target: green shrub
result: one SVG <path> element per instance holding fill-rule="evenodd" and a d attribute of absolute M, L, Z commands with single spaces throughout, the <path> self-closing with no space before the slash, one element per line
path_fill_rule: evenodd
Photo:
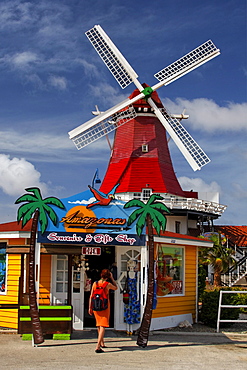
<path fill-rule="evenodd" d="M 216 328 L 217 324 L 218 311 L 220 290 L 225 290 L 229 291 L 232 290 L 236 290 L 235 288 L 231 288 L 227 287 L 228 288 L 216 288 L 213 290 L 209 290 L 204 292 L 202 298 L 202 307 L 200 320 L 206 325 Z M 221 308 L 221 314 L 220 318 L 223 320 L 238 320 L 240 310 L 237 308 Z M 223 294 L 222 301 L 222 305 L 234 305 L 239 304 L 239 294 Z M 233 323 L 221 323 L 221 327 L 229 326 Z"/>
<path fill-rule="evenodd" d="M 237 294 L 235 294 L 237 298 L 238 304 L 239 305 L 246 305 L 247 307 L 247 293 L 243 294 L 239 293 Z M 246 288 L 234 287 L 233 286 L 230 290 L 236 291 L 240 291 L 247 292 Z M 247 308 L 240 308 L 240 312 L 243 313 L 247 313 Z"/>
<path fill-rule="evenodd" d="M 206 271 L 203 266 L 204 265 L 199 264 L 198 269 L 198 301 L 201 302 L 203 293 L 205 289 L 206 285 L 206 275 L 207 275 Z"/>

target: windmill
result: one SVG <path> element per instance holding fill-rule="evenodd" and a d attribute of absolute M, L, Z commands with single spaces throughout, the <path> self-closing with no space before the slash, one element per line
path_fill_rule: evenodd
<path fill-rule="evenodd" d="M 194 171 L 199 170 L 211 161 L 208 157 L 197 143 L 187 131 L 181 123 L 181 119 L 172 115 L 165 109 L 160 101 L 156 91 L 159 88 L 167 85 L 220 54 L 220 52 L 210 39 L 206 42 L 163 69 L 154 75 L 158 82 L 153 86 L 143 85 L 139 82 L 137 74 L 100 26 L 97 25 L 85 33 L 86 35 L 105 64 L 117 81 L 121 87 L 123 89 L 133 82 L 137 88 L 131 96 L 125 100 L 104 112 L 100 112 L 97 116 L 69 132 L 69 137 L 74 143 L 78 150 L 86 146 L 104 136 L 117 129 L 117 133 L 121 131 L 124 132 L 127 122 L 134 121 L 138 118 L 140 107 L 137 105 L 141 105 L 144 113 L 148 116 L 152 115 L 156 119 L 155 126 L 159 135 L 168 133 L 188 162 Z M 178 184 L 171 162 L 168 169 L 172 172 L 170 190 L 175 183 L 177 189 L 176 193 L 179 195 L 185 195 Z M 166 138 L 164 136 L 163 143 L 167 148 L 165 156 L 170 160 L 170 155 L 168 150 Z M 118 177 L 114 184 L 108 184 L 110 187 L 120 181 Z M 121 183 L 118 191 L 121 192 Z M 126 162 L 125 169 L 129 166 Z M 157 129 L 157 122 L 160 127 Z M 184 118 L 182 114 L 180 118 Z M 157 132 L 155 134 L 157 139 Z"/>

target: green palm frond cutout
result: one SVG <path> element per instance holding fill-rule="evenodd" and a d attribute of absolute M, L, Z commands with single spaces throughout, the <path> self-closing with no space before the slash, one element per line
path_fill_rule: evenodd
<path fill-rule="evenodd" d="M 157 194 L 152 194 L 146 204 L 138 199 L 133 199 L 124 205 L 124 208 L 138 207 L 129 217 L 127 224 L 129 227 L 137 219 L 136 228 L 137 235 L 141 235 L 144 225 L 145 227 L 147 216 L 149 215 L 151 219 L 153 227 L 156 231 L 159 236 L 161 230 L 165 231 L 166 225 L 166 221 L 167 223 L 166 216 L 162 213 L 170 213 L 169 209 L 162 203 L 155 201 L 164 199 L 163 197 Z"/>
<path fill-rule="evenodd" d="M 142 214 L 143 210 L 142 209 L 138 209 L 134 211 L 129 217 L 127 224 L 127 226 L 129 226 Z"/>
<path fill-rule="evenodd" d="M 36 197 L 30 194 L 26 194 L 22 196 L 15 201 L 15 205 L 16 204 L 23 202 L 32 202 L 36 201 Z"/>
<path fill-rule="evenodd" d="M 55 227 L 57 223 L 58 218 L 54 210 L 49 205 L 53 205 L 61 209 L 65 209 L 64 205 L 58 198 L 54 197 L 49 197 L 42 199 L 41 193 L 39 188 L 27 188 L 26 191 L 34 194 L 25 194 L 18 198 L 15 202 L 15 204 L 27 202 L 21 206 L 18 210 L 17 215 L 17 220 L 19 223 L 22 219 L 22 226 L 23 228 L 30 219 L 31 219 L 37 209 L 39 212 L 39 221 L 41 228 L 41 233 L 43 234 L 47 228 L 48 222 L 48 217 Z"/>

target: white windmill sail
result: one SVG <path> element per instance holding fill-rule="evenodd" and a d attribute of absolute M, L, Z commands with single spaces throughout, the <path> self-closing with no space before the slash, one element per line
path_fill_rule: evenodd
<path fill-rule="evenodd" d="M 162 83 L 161 85 L 167 85 L 179 78 L 183 76 L 189 72 L 207 62 L 213 58 L 220 54 L 220 51 L 211 40 L 209 40 L 202 44 L 181 58 L 174 62 L 155 74 L 154 77 L 158 79 Z M 158 84 L 152 87 L 155 90 L 161 86 Z"/>
<path fill-rule="evenodd" d="M 78 150 L 84 147 L 106 135 L 113 131 L 118 127 L 124 124 L 137 116 L 133 106 L 129 106 L 124 109 L 115 113 L 114 114 L 112 108 L 109 115 L 104 113 L 82 125 L 77 128 L 69 133 L 71 138 Z"/>
<path fill-rule="evenodd" d="M 209 157 L 205 153 L 198 144 L 186 130 L 178 119 L 174 117 L 164 108 L 159 109 L 156 105 L 152 99 L 148 99 L 149 104 L 151 105 L 156 115 L 159 119 L 162 124 L 188 162 L 194 171 L 199 170 L 205 165 L 209 163 L 210 161 Z"/>
<path fill-rule="evenodd" d="M 85 33 L 88 38 L 106 65 L 122 88 L 124 88 L 132 82 L 136 85 L 140 92 L 140 94 L 131 99 L 127 99 L 112 108 L 73 130 L 69 132 L 69 136 L 74 142 L 78 150 L 114 130 L 119 126 L 134 118 L 136 114 L 131 104 L 140 99 L 145 98 L 152 108 L 154 112 L 174 141 L 188 162 L 195 171 L 211 161 L 208 157 L 179 121 L 174 118 L 165 110 L 159 110 L 151 97 L 153 91 L 164 85 L 167 85 L 220 54 L 220 50 L 216 48 L 211 39 L 176 61 L 154 75 L 159 81 L 156 85 L 144 89 L 137 78 L 138 76 L 121 53 L 100 26 L 97 25 Z M 116 114 L 120 114 L 119 118 Z M 125 118 L 121 118 L 124 114 Z"/>
<path fill-rule="evenodd" d="M 121 53 L 108 36 L 101 27 L 100 25 L 95 25 L 94 27 L 85 33 L 91 43 L 107 67 L 113 75 L 119 84 L 123 89 L 133 82 L 133 79 L 139 77 Z"/>

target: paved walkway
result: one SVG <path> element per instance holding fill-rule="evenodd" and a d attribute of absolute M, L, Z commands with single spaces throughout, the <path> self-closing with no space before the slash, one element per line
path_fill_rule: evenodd
<path fill-rule="evenodd" d="M 18 334 L 0 334 L 0 369 L 13 369 L 17 370 L 38 369 L 87 369 L 112 369 L 116 370 L 137 369 L 159 369 L 180 370 L 209 369 L 226 370 L 230 369 L 247 370 L 247 335 L 232 333 L 223 334 L 209 333 L 198 333 L 156 332 L 150 335 L 148 346 L 144 349 L 137 347 L 135 336 L 129 337 L 124 334 L 110 330 L 106 332 L 106 346 L 105 353 L 99 354 L 94 353 L 97 333 L 93 330 L 86 330 L 82 332 L 75 332 L 70 341 L 48 340 L 38 347 L 32 347 L 31 341 L 23 341 Z"/>

